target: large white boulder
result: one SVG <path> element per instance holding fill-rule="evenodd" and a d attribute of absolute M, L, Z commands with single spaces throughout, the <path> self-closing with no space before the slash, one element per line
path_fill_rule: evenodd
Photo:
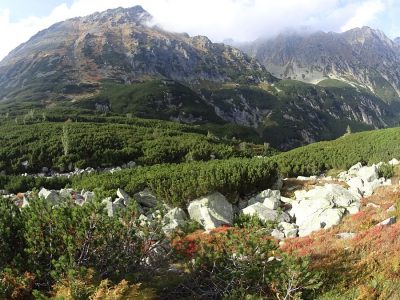
<path fill-rule="evenodd" d="M 327 202 L 331 206 L 344 207 L 348 206 L 352 203 L 360 199 L 355 195 L 341 186 L 336 184 L 326 184 L 323 186 L 317 186 L 313 189 L 308 191 L 297 191 L 295 194 L 297 200 L 303 200 L 314 201 L 323 205 L 328 205 Z M 322 199 L 326 202 L 321 202 Z"/>
<path fill-rule="evenodd" d="M 338 224 L 347 210 L 348 209 L 352 211 L 352 212 L 359 209 L 359 198 L 349 191 L 339 185 L 333 184 L 327 184 L 324 186 L 318 186 L 309 191 L 295 194 L 298 201 L 292 203 L 291 215 L 296 219 L 296 223 L 299 227 L 299 236 L 304 236 L 309 234 L 314 231 L 324 228 L 329 228 Z"/>
<path fill-rule="evenodd" d="M 257 203 L 261 203 L 266 202 L 268 206 L 272 209 L 276 209 L 280 204 L 280 200 L 281 196 L 279 190 L 274 190 L 268 189 L 261 192 L 254 197 L 250 199 L 249 198 L 248 205 L 251 205 Z"/>
<path fill-rule="evenodd" d="M 290 217 L 287 213 L 283 212 L 279 212 L 275 210 L 270 209 L 261 203 L 256 203 L 247 207 L 241 211 L 243 214 L 253 216 L 257 216 L 260 220 L 265 221 L 290 222 Z"/>
<path fill-rule="evenodd" d="M 373 182 L 373 181 L 378 179 L 379 178 L 378 173 L 378 169 L 376 165 L 373 165 L 369 167 L 367 166 L 365 166 L 359 169 L 359 170 L 357 173 L 357 177 L 361 178 L 364 182 L 365 185 L 365 182 Z"/>
<path fill-rule="evenodd" d="M 345 212 L 345 208 L 329 208 L 331 209 L 326 209 L 322 211 L 318 214 L 311 215 L 309 219 L 303 220 L 304 222 L 299 224 L 296 219 L 296 223 L 299 227 L 299 233 L 298 233 L 300 237 L 308 235 L 313 232 L 322 229 L 327 229 L 331 227 L 339 224 Z"/>
<path fill-rule="evenodd" d="M 357 174 L 362 167 L 362 166 L 361 162 L 359 162 L 349 168 L 348 172 L 346 172 L 350 175 L 357 175 Z"/>
<path fill-rule="evenodd" d="M 188 211 L 191 219 L 199 223 L 203 226 L 205 230 L 211 230 L 216 228 L 222 225 L 231 225 L 233 222 L 233 209 L 232 204 L 228 202 L 224 196 L 218 192 L 214 193 L 206 196 L 195 200 L 191 202 L 188 207 Z"/>

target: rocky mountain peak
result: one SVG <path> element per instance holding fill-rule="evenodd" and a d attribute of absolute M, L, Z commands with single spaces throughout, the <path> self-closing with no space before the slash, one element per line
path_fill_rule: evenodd
<path fill-rule="evenodd" d="M 367 26 L 364 26 L 360 28 L 355 28 L 348 31 L 344 33 L 344 35 L 348 42 L 352 44 L 357 43 L 363 44 L 367 41 L 374 41 L 379 43 L 383 43 L 388 46 L 391 47 L 393 46 L 393 41 L 388 38 L 385 34 L 385 33 L 378 29 L 373 29 Z"/>
<path fill-rule="evenodd" d="M 145 24 L 153 19 L 152 15 L 145 10 L 142 6 L 138 5 L 137 6 L 126 8 L 119 7 L 115 9 L 110 9 L 103 12 L 98 12 L 83 18 L 83 22 L 94 23 L 98 22 L 100 23 L 109 22 L 113 22 L 114 25 L 121 24 L 133 23 L 136 25 Z"/>

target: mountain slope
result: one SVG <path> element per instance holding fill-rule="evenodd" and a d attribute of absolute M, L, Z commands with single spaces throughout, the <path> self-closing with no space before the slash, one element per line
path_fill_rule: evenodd
<path fill-rule="evenodd" d="M 246 52 L 259 60 L 276 76 L 282 78 L 299 80 L 312 83 L 318 83 L 327 79 L 336 79 L 357 87 L 365 89 L 387 102 L 399 101 L 400 89 L 400 48 L 397 43 L 390 40 L 383 32 L 366 27 L 352 29 L 342 34 L 318 32 L 310 34 L 288 33 L 281 34 L 275 38 L 267 40 L 260 40 L 240 47 Z"/>
<path fill-rule="evenodd" d="M 396 124 L 396 110 L 367 89 L 352 85 L 338 86 L 337 82 L 325 81 L 316 86 L 291 80 L 279 80 L 273 76 L 255 59 L 232 47 L 214 43 L 204 36 L 191 37 L 186 34 L 171 33 L 152 25 L 152 16 L 139 6 L 127 9 L 119 8 L 58 23 L 40 32 L 10 53 L 0 64 L 0 112 L 8 118 L 12 117 L 19 122 L 25 122 L 25 116 L 43 114 L 49 118 L 55 111 L 68 119 L 81 120 L 80 114 L 92 113 L 168 120 L 180 122 L 201 124 L 221 136 L 232 136 L 232 128 L 239 130 L 237 137 L 247 131 L 250 136 L 258 134 L 257 143 L 260 139 L 277 148 L 286 149 L 324 139 L 332 139 L 344 134 L 348 125 L 354 131 L 385 127 Z"/>
<path fill-rule="evenodd" d="M 51 90 L 67 96 L 85 91 L 93 91 L 101 81 L 106 80 L 127 84 L 151 77 L 162 77 L 190 83 L 205 80 L 220 82 L 237 80 L 246 75 L 255 75 L 250 79 L 255 82 L 272 79 L 262 66 L 234 48 L 220 44 L 213 44 L 208 38 L 200 36 L 190 37 L 185 34 L 170 33 L 156 27 L 148 26 L 151 16 L 139 6 L 128 9 L 115 9 L 81 18 L 77 18 L 58 23 L 39 33 L 10 53 L 0 64 L 0 99 L 24 97 L 23 89 L 45 93 L 48 91 L 48 86 L 42 82 L 51 82 L 52 86 Z"/>

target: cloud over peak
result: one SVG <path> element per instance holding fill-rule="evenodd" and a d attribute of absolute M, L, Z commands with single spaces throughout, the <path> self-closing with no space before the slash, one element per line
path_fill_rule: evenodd
<path fill-rule="evenodd" d="M 78 16 L 82 16 L 112 8 L 140 5 L 155 17 L 156 22 L 167 30 L 178 32 L 186 32 L 192 35 L 206 35 L 215 41 L 222 41 L 229 38 L 239 42 L 252 40 L 262 37 L 269 37 L 291 28 L 305 28 L 309 30 L 342 31 L 366 25 L 382 29 L 390 35 L 400 34 L 400 26 L 397 22 L 397 17 L 400 12 L 400 5 L 394 0 L 283 0 L 276 1 L 272 0 L 159 0 L 75 0 L 70 6 L 62 4 L 54 8 L 48 16 L 40 18 L 33 16 L 14 22 L 10 21 L 10 10 L 0 8 L 0 40 L 0 59 L 4 57 L 7 53 L 38 31 L 44 29 L 56 22 Z"/>

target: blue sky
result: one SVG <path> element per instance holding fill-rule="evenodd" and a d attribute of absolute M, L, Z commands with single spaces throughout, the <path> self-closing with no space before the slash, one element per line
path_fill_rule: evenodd
<path fill-rule="evenodd" d="M 259 37 L 268 37 L 273 36 L 284 30 L 306 28 L 310 30 L 317 30 L 341 32 L 356 27 L 360 27 L 365 25 L 382 30 L 391 38 L 400 36 L 400 0 L 35 0 L 0 0 L 0 60 L 4 57 L 8 52 L 27 40 L 38 31 L 46 28 L 56 22 L 74 17 L 87 15 L 91 13 L 121 6 L 128 7 L 140 4 L 155 17 L 155 22 L 166 29 L 177 32 L 186 32 L 192 35 L 206 35 L 214 41 L 222 41 L 229 38 L 239 41 L 246 41 L 253 40 Z"/>
<path fill-rule="evenodd" d="M 70 5 L 73 3 L 73 0 L 13 0 L 0 0 L 0 9 L 10 9 L 10 22 L 17 22 L 18 20 L 32 16 L 40 17 L 44 17 L 50 14 L 54 8 L 63 3 Z"/>

